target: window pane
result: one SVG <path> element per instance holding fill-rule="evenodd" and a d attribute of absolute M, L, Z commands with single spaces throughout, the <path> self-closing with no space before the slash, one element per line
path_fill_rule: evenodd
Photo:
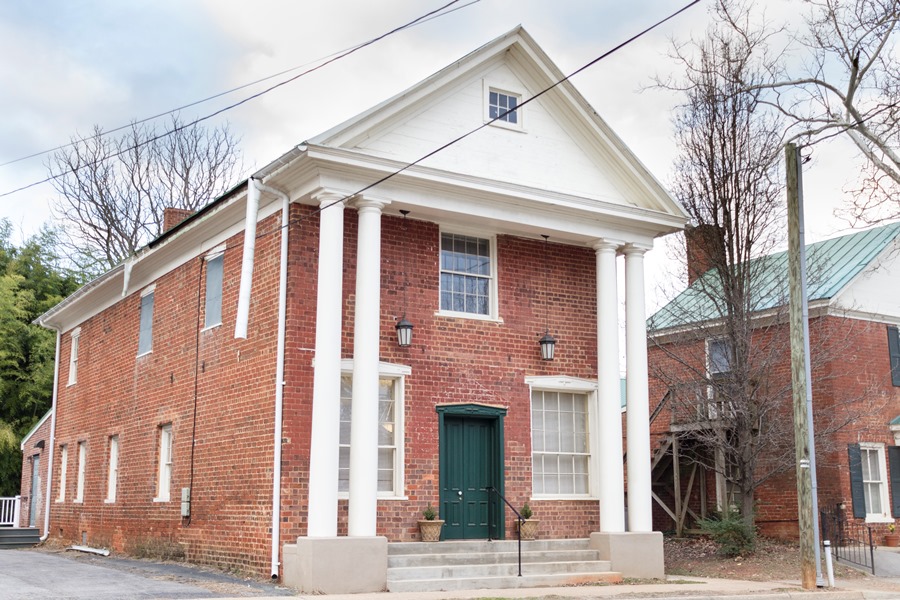
<path fill-rule="evenodd" d="M 152 351 L 152 323 L 154 299 L 154 293 L 152 292 L 144 295 L 141 299 L 139 331 L 139 343 L 138 354 L 143 354 Z"/>
<path fill-rule="evenodd" d="M 221 312 L 223 272 L 223 261 L 224 255 L 220 255 L 206 262 L 206 292 L 205 315 L 205 326 L 210 327 L 222 323 Z"/>

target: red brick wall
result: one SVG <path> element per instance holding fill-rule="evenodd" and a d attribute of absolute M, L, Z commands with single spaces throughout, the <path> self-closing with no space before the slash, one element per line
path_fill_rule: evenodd
<path fill-rule="evenodd" d="M 880 323 L 830 316 L 812 319 L 810 325 L 814 423 L 816 435 L 817 482 L 820 508 L 831 509 L 841 502 L 845 502 L 848 517 L 852 520 L 847 451 L 848 443 L 877 442 L 889 446 L 895 443 L 887 423 L 900 412 L 900 388 L 891 386 L 886 326 Z M 797 496 L 795 475 L 792 469 L 766 481 L 757 491 L 757 523 L 762 534 L 778 537 L 795 538 L 797 533 Z M 651 346 L 648 353 L 651 370 L 650 395 L 652 409 L 666 393 L 666 385 L 661 379 L 653 377 L 654 370 L 683 370 L 688 381 L 687 370 L 660 348 Z M 790 380 L 790 358 L 785 347 L 769 371 L 770 387 L 785 386 Z M 673 348 L 677 343 L 679 355 L 692 357 L 695 364 L 702 365 L 704 350 L 701 342 L 672 342 Z M 670 413 L 666 407 L 652 426 L 655 444 L 669 429 Z M 673 527 L 672 521 L 660 507 L 654 506 L 654 525 L 663 530 Z M 758 336 L 755 342 L 762 345 L 769 343 L 772 335 L 786 336 L 787 328 L 785 324 Z M 787 394 L 783 399 L 784 406 L 775 414 L 792 423 L 791 400 Z M 715 508 L 715 485 L 709 488 L 711 509 Z M 874 524 L 873 528 L 878 536 L 887 525 Z M 710 473 L 708 480 L 714 483 L 714 474 Z"/>
<path fill-rule="evenodd" d="M 81 325 L 78 383 L 67 387 L 70 335 L 62 337 L 57 444 L 70 444 L 66 500 L 53 506 L 52 534 L 79 543 L 84 533 L 89 544 L 133 552 L 181 547 L 189 560 L 268 574 L 270 544 L 272 453 L 279 235 L 264 235 L 277 227 L 277 215 L 260 222 L 248 340 L 233 339 L 242 235 L 227 240 L 222 326 L 202 332 L 205 280 L 196 257 L 156 281 L 152 354 L 137 358 L 140 290 Z M 438 316 L 439 229 L 436 224 L 409 219 L 404 233 L 402 218 L 385 214 L 382 219 L 381 361 L 410 366 L 404 397 L 405 500 L 381 500 L 378 505 L 378 532 L 393 541 L 418 539 L 416 522 L 427 503 L 439 504 L 437 404 L 469 402 L 505 406 L 505 481 L 507 497 L 518 507 L 531 498 L 530 394 L 523 378 L 539 374 L 596 378 L 595 257 L 591 249 L 498 235 L 497 252 L 500 322 Z M 310 430 L 317 279 L 318 216 L 310 207 L 293 205 L 290 233 L 282 472 L 282 540 L 286 543 L 306 533 Z M 544 537 L 583 537 L 599 528 L 596 500 L 531 502 Z M 345 209 L 343 358 L 352 358 L 353 307 L 355 302 L 356 210 Z M 155 502 L 160 426 L 171 422 L 174 434 L 174 463 L 170 502 Z M 398 348 L 394 326 L 403 311 L 402 274 L 404 260 L 409 272 L 407 317 L 416 325 L 412 347 Z M 120 436 L 119 483 L 116 503 L 105 503 L 109 435 Z M 88 443 L 88 464 L 84 503 L 74 503 L 78 441 Z M 559 339 L 555 362 L 541 361 L 537 342 L 544 330 L 548 303 L 551 332 Z M 192 519 L 180 518 L 180 489 L 192 489 Z M 346 532 L 346 501 L 341 501 L 339 531 Z M 546 291 L 544 267 L 550 270 L 551 290 Z"/>
<path fill-rule="evenodd" d="M 22 527 L 26 527 L 30 524 L 31 509 L 33 475 L 34 457 L 38 457 L 39 488 L 37 494 L 34 524 L 43 533 L 44 518 L 47 489 L 47 463 L 50 456 L 49 452 L 51 419 L 49 416 L 31 435 L 25 442 L 23 453 L 22 472 L 20 493 L 21 505 L 19 522 Z"/>

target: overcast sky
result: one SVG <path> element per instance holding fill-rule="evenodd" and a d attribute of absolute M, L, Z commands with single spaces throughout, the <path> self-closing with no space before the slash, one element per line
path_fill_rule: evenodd
<path fill-rule="evenodd" d="M 109 129 L 181 106 L 331 54 L 372 38 L 438 7 L 448 0 L 128 0 L 50 0 L 19 2 L 0 2 L 0 164 L 66 143 L 73 134 L 89 132 L 95 124 Z M 566 74 L 683 6 L 688 0 L 485 0 L 401 32 L 206 123 L 215 125 L 226 119 L 241 140 L 248 172 L 261 167 L 291 147 L 397 93 L 521 23 Z M 679 97 L 649 87 L 654 75 L 671 75 L 676 67 L 667 54 L 672 38 L 685 39 L 703 34 L 709 20 L 707 0 L 572 79 L 577 88 L 663 184 L 669 180 L 674 151 L 669 116 Z M 810 239 L 821 239 L 847 230 L 847 224 L 831 214 L 843 199 L 842 188 L 857 176 L 844 144 L 839 142 L 816 148 L 813 163 L 804 171 Z M 0 217 L 9 217 L 24 236 L 51 219 L 49 201 L 55 192 L 48 183 L 0 199 Z M 46 155 L 0 167 L 0 194 L 46 177 Z M 208 114 L 264 88 L 284 77 L 182 111 L 185 121 Z M 798 0 L 765 0 L 772 16 L 798 12 Z"/>

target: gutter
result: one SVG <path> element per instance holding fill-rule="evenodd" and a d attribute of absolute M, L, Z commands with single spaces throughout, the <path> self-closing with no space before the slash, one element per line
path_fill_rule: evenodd
<path fill-rule="evenodd" d="M 52 484 L 53 464 L 55 452 L 55 436 L 57 408 L 59 368 L 59 363 L 61 339 L 61 333 L 58 328 L 54 328 L 56 332 L 56 342 L 55 359 L 51 413 L 51 424 L 49 442 L 49 457 L 47 463 L 47 479 L 45 503 L 44 518 L 44 534 L 39 538 L 41 542 L 45 541 L 49 536 L 50 512 L 52 493 Z M 39 325 L 50 328 L 41 321 Z"/>

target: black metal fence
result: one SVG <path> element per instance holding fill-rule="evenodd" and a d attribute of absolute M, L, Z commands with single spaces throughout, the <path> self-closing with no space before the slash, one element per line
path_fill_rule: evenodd
<path fill-rule="evenodd" d="M 835 557 L 838 560 L 871 570 L 872 574 L 875 575 L 874 552 L 874 547 L 871 528 L 862 524 L 848 522 L 840 508 L 836 507 L 832 510 L 824 509 L 820 511 L 820 520 L 822 532 L 822 540 L 830 540 Z"/>

